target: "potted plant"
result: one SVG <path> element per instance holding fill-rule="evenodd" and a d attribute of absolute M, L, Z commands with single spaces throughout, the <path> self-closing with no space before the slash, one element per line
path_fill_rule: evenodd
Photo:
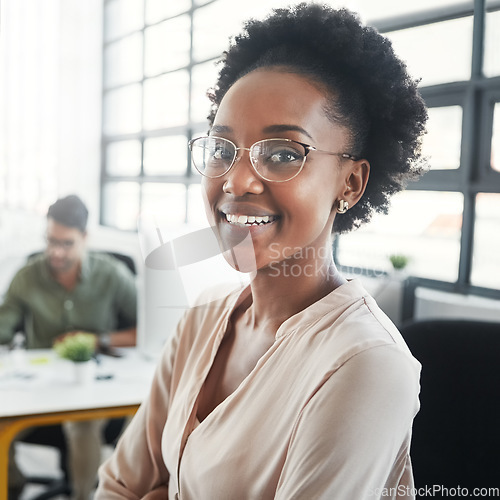
<path fill-rule="evenodd" d="M 54 349 L 59 356 L 73 362 L 75 375 L 75 379 L 77 383 L 83 383 L 91 381 L 94 377 L 95 371 L 95 364 L 92 358 L 96 350 L 97 342 L 97 338 L 94 334 L 82 332 L 78 332 L 74 334 L 67 335 L 62 339 L 54 344 Z"/>
<path fill-rule="evenodd" d="M 401 254 L 393 254 L 389 256 L 389 259 L 392 265 L 394 270 L 397 272 L 402 272 L 407 265 L 409 261 L 410 260 L 408 256 Z"/>

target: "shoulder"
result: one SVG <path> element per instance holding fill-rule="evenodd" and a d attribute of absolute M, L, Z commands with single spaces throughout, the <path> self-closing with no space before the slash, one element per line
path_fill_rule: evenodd
<path fill-rule="evenodd" d="M 419 371 L 420 365 L 413 357 L 397 328 L 378 306 L 375 301 L 366 291 L 358 280 L 353 280 L 323 299 L 315 308 L 315 313 L 310 318 L 316 318 L 314 323 L 311 323 L 303 334 L 314 336 L 314 343 L 321 345 L 320 356 L 329 368 L 335 370 L 351 359 L 363 353 L 362 359 L 369 359 L 387 351 L 389 359 L 400 358 L 403 363 L 407 363 L 412 366 L 414 370 Z M 384 347 L 387 349 L 376 350 Z"/>
<path fill-rule="evenodd" d="M 37 281 L 42 274 L 45 265 L 45 259 L 44 254 L 38 254 L 31 257 L 29 257 L 27 263 L 18 270 L 14 275 L 11 282 L 11 287 L 21 287 L 33 285 L 35 281 Z"/>
<path fill-rule="evenodd" d="M 208 341 L 214 332 L 218 331 L 219 328 L 230 315 L 244 287 L 231 284 L 233 285 L 221 285 L 204 290 L 197 298 L 193 305 L 186 311 L 179 323 L 178 332 L 183 341 L 189 345 L 195 344 L 198 337 L 201 342 Z"/>
<path fill-rule="evenodd" d="M 331 305 L 331 311 L 323 316 L 312 329 L 311 344 L 314 344 L 313 363 L 321 382 L 318 397 L 327 405 L 322 398 L 330 399 L 332 393 L 353 394 L 363 394 L 364 399 L 375 409 L 381 402 L 386 400 L 399 401 L 412 414 L 418 406 L 419 381 L 421 365 L 412 355 L 397 328 L 378 306 L 375 301 L 364 289 L 361 284 L 355 281 L 349 283 L 334 296 L 327 299 L 324 306 Z"/>
<path fill-rule="evenodd" d="M 209 321 L 230 313 L 234 308 L 236 302 L 242 293 L 247 288 L 243 285 L 233 284 L 220 284 L 206 289 L 198 295 L 190 310 L 192 317 L 205 321 Z"/>

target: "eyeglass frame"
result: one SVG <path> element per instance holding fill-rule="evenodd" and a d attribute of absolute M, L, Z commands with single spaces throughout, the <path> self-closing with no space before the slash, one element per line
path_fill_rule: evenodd
<path fill-rule="evenodd" d="M 206 135 L 191 139 L 188 143 L 191 153 L 193 150 L 193 145 L 196 140 L 213 138 L 214 139 L 220 139 L 228 142 L 234 146 L 235 152 L 234 157 L 228 169 L 221 174 L 214 176 L 209 176 L 200 171 L 193 160 L 193 156 L 191 154 L 191 162 L 197 171 L 203 176 L 210 179 L 214 179 L 219 178 L 227 174 L 237 162 L 238 155 L 238 151 L 245 150 L 249 152 L 258 144 L 267 141 L 280 140 L 301 145 L 305 150 L 304 159 L 300 168 L 293 176 L 285 180 L 279 180 L 269 179 L 263 176 L 257 169 L 250 154 L 249 153 L 250 162 L 255 172 L 264 180 L 270 182 L 287 182 L 298 176 L 303 169 L 307 159 L 307 155 L 312 151 L 339 157 L 353 161 L 358 161 L 359 159 L 354 155 L 347 153 L 336 153 L 318 149 L 311 145 L 287 138 L 274 138 L 264 139 L 257 141 L 248 148 L 242 147 L 237 147 L 235 143 L 229 139 L 217 136 Z"/>
<path fill-rule="evenodd" d="M 45 240 L 47 248 L 59 248 L 67 252 L 74 248 L 76 242 L 75 240 L 61 239 L 54 238 L 46 235 Z"/>

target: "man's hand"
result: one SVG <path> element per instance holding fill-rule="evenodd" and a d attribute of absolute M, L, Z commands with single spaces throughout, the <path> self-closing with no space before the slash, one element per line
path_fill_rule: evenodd
<path fill-rule="evenodd" d="M 73 336 L 79 333 L 84 333 L 93 334 L 97 336 L 94 332 L 89 332 L 75 331 L 77 330 L 74 331 L 66 332 L 56 337 L 53 343 L 54 344 L 63 340 L 67 337 Z"/>

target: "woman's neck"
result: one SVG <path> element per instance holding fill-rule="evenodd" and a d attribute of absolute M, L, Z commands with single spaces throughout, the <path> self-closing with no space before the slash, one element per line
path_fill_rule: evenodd
<path fill-rule="evenodd" d="M 251 282 L 251 301 L 245 313 L 247 320 L 257 329 L 264 323 L 270 331 L 275 332 L 284 321 L 321 299 L 338 287 L 346 282 L 335 266 L 332 258 L 322 261 L 305 262 L 300 259 L 289 258 L 257 271 Z"/>

